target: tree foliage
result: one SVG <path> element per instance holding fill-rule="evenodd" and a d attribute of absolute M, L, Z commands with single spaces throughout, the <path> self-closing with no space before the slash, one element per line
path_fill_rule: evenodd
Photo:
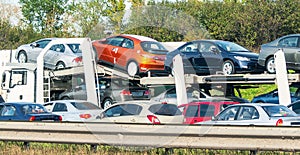
<path fill-rule="evenodd" d="M 128 33 L 148 36 L 160 41 L 188 41 L 197 39 L 208 38 L 226 40 L 238 43 L 250 49 L 257 49 L 262 44 L 273 40 L 284 35 L 296 33 L 300 33 L 300 5 L 299 0 L 244 0 L 204 1 L 194 0 L 170 2 L 166 0 L 158 2 L 152 1 L 140 0 L 128 0 L 131 4 L 131 8 L 126 7 L 125 0 L 38 0 L 20 0 L 23 17 L 23 24 L 15 26 L 11 25 L 11 14 L 6 9 L 1 13 L 6 15 L 3 15 L 0 21 L 0 48 L 16 47 L 21 44 L 28 43 L 37 39 L 45 37 L 85 37 L 87 36 L 96 39 L 104 38 L 107 34 L 104 32 L 109 31 L 116 33 Z"/>
<path fill-rule="evenodd" d="M 66 12 L 68 8 L 68 0 L 20 0 L 19 3 L 20 3 L 22 7 L 22 13 L 24 17 L 24 21 L 29 25 L 33 27 L 37 32 L 40 32 L 46 36 L 61 36 L 62 25 L 64 24 L 62 21 Z"/>

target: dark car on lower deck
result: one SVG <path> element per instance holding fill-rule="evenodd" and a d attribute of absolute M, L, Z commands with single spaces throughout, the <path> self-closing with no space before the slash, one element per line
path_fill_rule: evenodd
<path fill-rule="evenodd" d="M 40 104 L 27 102 L 11 102 L 9 103 L 5 103 L 0 112 L 0 120 L 3 121 L 61 121 L 62 119 L 63 118 L 59 115 L 56 115 L 49 112 Z"/>

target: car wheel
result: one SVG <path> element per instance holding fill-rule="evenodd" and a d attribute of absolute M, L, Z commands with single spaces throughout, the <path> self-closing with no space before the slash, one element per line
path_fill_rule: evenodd
<path fill-rule="evenodd" d="M 58 62 L 56 66 L 56 69 L 61 69 L 65 68 L 65 63 L 63 62 Z"/>
<path fill-rule="evenodd" d="M 18 62 L 21 63 L 26 63 L 27 61 L 27 55 L 25 51 L 20 51 L 20 53 L 18 55 Z"/>
<path fill-rule="evenodd" d="M 232 61 L 228 60 L 227 60 L 223 63 L 222 67 L 222 71 L 224 75 L 230 75 L 235 73 L 234 65 Z"/>
<path fill-rule="evenodd" d="M 138 74 L 139 70 L 138 72 L 138 64 L 135 62 L 134 61 L 130 61 L 127 65 L 127 74 L 132 77 Z"/>
<path fill-rule="evenodd" d="M 274 57 L 272 57 L 268 59 L 266 63 L 266 68 L 267 72 L 271 74 L 275 74 L 276 72 L 275 64 Z"/>
<path fill-rule="evenodd" d="M 109 107 L 113 104 L 113 102 L 111 98 L 107 98 L 103 101 L 102 106 L 102 108 L 105 109 Z"/>

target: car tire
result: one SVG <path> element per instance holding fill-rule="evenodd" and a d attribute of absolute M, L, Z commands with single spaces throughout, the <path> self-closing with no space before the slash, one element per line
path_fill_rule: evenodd
<path fill-rule="evenodd" d="M 235 73 L 235 70 L 233 62 L 229 60 L 225 60 L 227 61 L 223 62 L 222 67 L 222 71 L 224 75 L 230 75 Z"/>
<path fill-rule="evenodd" d="M 113 102 L 111 98 L 108 98 L 104 99 L 104 101 L 102 103 L 101 107 L 104 109 L 108 108 L 109 107 L 113 104 Z"/>
<path fill-rule="evenodd" d="M 127 74 L 131 77 L 133 77 L 139 73 L 138 65 L 135 61 L 131 61 L 127 64 L 126 71 L 127 69 Z"/>
<path fill-rule="evenodd" d="M 59 61 L 56 65 L 56 69 L 55 67 L 56 70 L 60 69 L 64 69 L 65 67 L 65 63 L 60 61 L 60 63 Z"/>
<path fill-rule="evenodd" d="M 267 72 L 271 74 L 275 74 L 276 72 L 275 64 L 274 57 L 270 57 L 266 62 L 266 66 L 265 64 Z"/>
<path fill-rule="evenodd" d="M 25 51 L 20 51 L 18 55 L 18 58 L 17 59 L 19 63 L 26 63 L 28 59 L 27 60 L 27 55 Z"/>

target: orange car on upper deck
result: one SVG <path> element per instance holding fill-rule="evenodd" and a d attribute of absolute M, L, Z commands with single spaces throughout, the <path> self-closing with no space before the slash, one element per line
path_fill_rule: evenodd
<path fill-rule="evenodd" d="M 167 51 L 168 52 L 166 48 L 159 42 L 151 38 L 143 36 L 136 35 L 120 34 L 103 39 L 99 40 L 95 40 L 92 44 L 98 60 L 98 62 L 107 64 L 127 71 L 127 74 L 130 76 L 141 75 L 149 71 L 152 73 L 166 73 L 164 69 L 164 62 Z"/>

